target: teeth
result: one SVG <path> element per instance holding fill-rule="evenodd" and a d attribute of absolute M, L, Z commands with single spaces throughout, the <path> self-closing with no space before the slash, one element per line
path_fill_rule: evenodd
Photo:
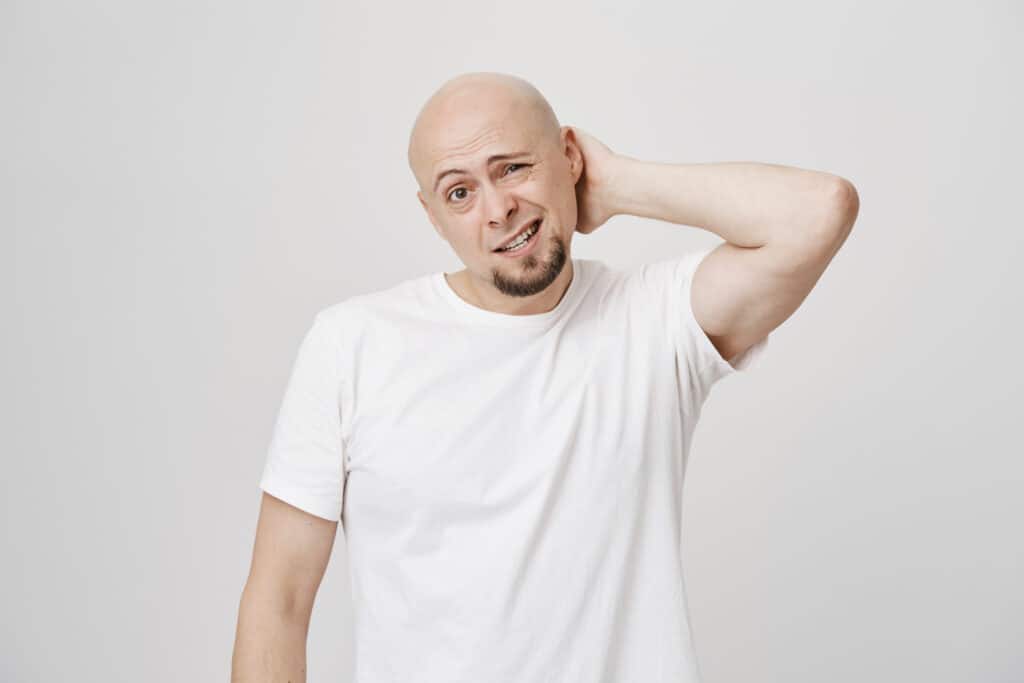
<path fill-rule="evenodd" d="M 513 250 L 523 245 L 537 230 L 539 226 L 535 223 L 514 242 L 508 246 L 499 250 L 500 251 L 506 251 Z"/>
<path fill-rule="evenodd" d="M 529 237 L 529 232 L 523 234 L 520 238 L 506 248 L 507 249 L 513 249 L 519 246 L 527 241 Z"/>

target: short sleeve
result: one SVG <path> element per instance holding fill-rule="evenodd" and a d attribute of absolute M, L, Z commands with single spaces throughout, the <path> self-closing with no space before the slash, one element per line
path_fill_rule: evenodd
<path fill-rule="evenodd" d="M 715 247 L 688 252 L 681 257 L 642 265 L 640 271 L 640 281 L 645 296 L 650 297 L 658 319 L 663 320 L 669 341 L 675 352 L 681 374 L 680 381 L 686 384 L 692 409 L 696 411 L 705 400 L 714 384 L 722 378 L 739 371 L 746 371 L 756 367 L 768 344 L 768 335 L 741 354 L 729 360 L 723 358 L 696 320 L 692 307 L 691 292 L 692 279 L 700 263 Z"/>
<path fill-rule="evenodd" d="M 342 435 L 341 388 L 338 359 L 340 350 L 330 322 L 322 313 L 318 313 L 299 346 L 276 419 L 259 487 L 267 493 L 307 512 L 331 521 L 340 521 L 342 509 L 345 478 L 344 444 Z"/>
<path fill-rule="evenodd" d="M 728 360 L 723 358 L 696 320 L 692 306 L 691 285 L 695 272 L 702 261 L 716 247 L 712 247 L 689 253 L 680 264 L 681 291 L 684 298 L 682 309 L 686 312 L 683 321 L 682 338 L 685 343 L 694 347 L 700 370 L 712 384 L 722 378 L 739 371 L 749 371 L 759 364 L 768 344 L 770 336 L 769 334 L 742 353 Z"/>

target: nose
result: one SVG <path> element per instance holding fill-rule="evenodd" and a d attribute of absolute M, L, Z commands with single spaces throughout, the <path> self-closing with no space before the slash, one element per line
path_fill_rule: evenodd
<path fill-rule="evenodd" d="M 511 219 L 517 208 L 517 203 L 512 194 L 497 188 L 488 188 L 485 192 L 486 194 L 485 201 L 485 216 L 490 227 L 502 227 Z"/>

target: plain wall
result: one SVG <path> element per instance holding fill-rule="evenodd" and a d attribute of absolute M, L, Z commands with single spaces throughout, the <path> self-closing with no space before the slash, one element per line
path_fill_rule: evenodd
<path fill-rule="evenodd" d="M 228 680 L 239 598 L 249 568 L 266 447 L 298 343 L 315 311 L 349 296 L 462 265 L 426 220 L 405 160 L 407 135 L 421 103 L 443 80 L 463 71 L 505 71 L 531 80 L 550 100 L 563 124 L 579 126 L 627 156 L 669 162 L 761 161 L 826 171 L 853 181 L 862 203 L 853 233 L 801 308 L 778 329 L 759 369 L 721 381 L 705 406 L 687 477 L 684 531 L 686 578 L 696 645 L 706 683 L 904 681 L 1009 683 L 1024 680 L 1022 370 L 1021 69 L 1021 8 L 1015 3 L 752 2 L 628 3 L 79 2 L 18 0 L 0 5 L 0 214 L 3 280 L 3 561 L 0 566 L 0 679 L 11 682 Z M 718 236 L 697 228 L 619 216 L 591 235 L 575 235 L 572 254 L 625 267 L 717 243 Z M 309 681 L 350 680 L 350 609 L 345 540 L 341 529 L 308 635 Z"/>

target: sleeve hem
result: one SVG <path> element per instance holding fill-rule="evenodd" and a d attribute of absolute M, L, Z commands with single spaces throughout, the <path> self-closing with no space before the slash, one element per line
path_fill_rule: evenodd
<path fill-rule="evenodd" d="M 692 291 L 691 284 L 695 273 L 701 262 L 715 247 L 702 249 L 694 254 L 687 276 L 687 285 L 685 289 L 685 302 L 686 320 L 684 324 L 688 325 L 711 360 L 705 363 L 700 371 L 720 377 L 751 369 L 755 365 L 767 346 L 770 335 L 766 336 L 742 353 L 735 356 L 731 359 L 724 358 L 709 338 L 707 334 L 696 320 L 692 305 Z"/>
<path fill-rule="evenodd" d="M 307 492 L 284 481 L 273 475 L 265 474 L 258 485 L 260 489 L 292 506 L 329 521 L 340 522 L 341 506 L 338 502 L 312 496 Z"/>

